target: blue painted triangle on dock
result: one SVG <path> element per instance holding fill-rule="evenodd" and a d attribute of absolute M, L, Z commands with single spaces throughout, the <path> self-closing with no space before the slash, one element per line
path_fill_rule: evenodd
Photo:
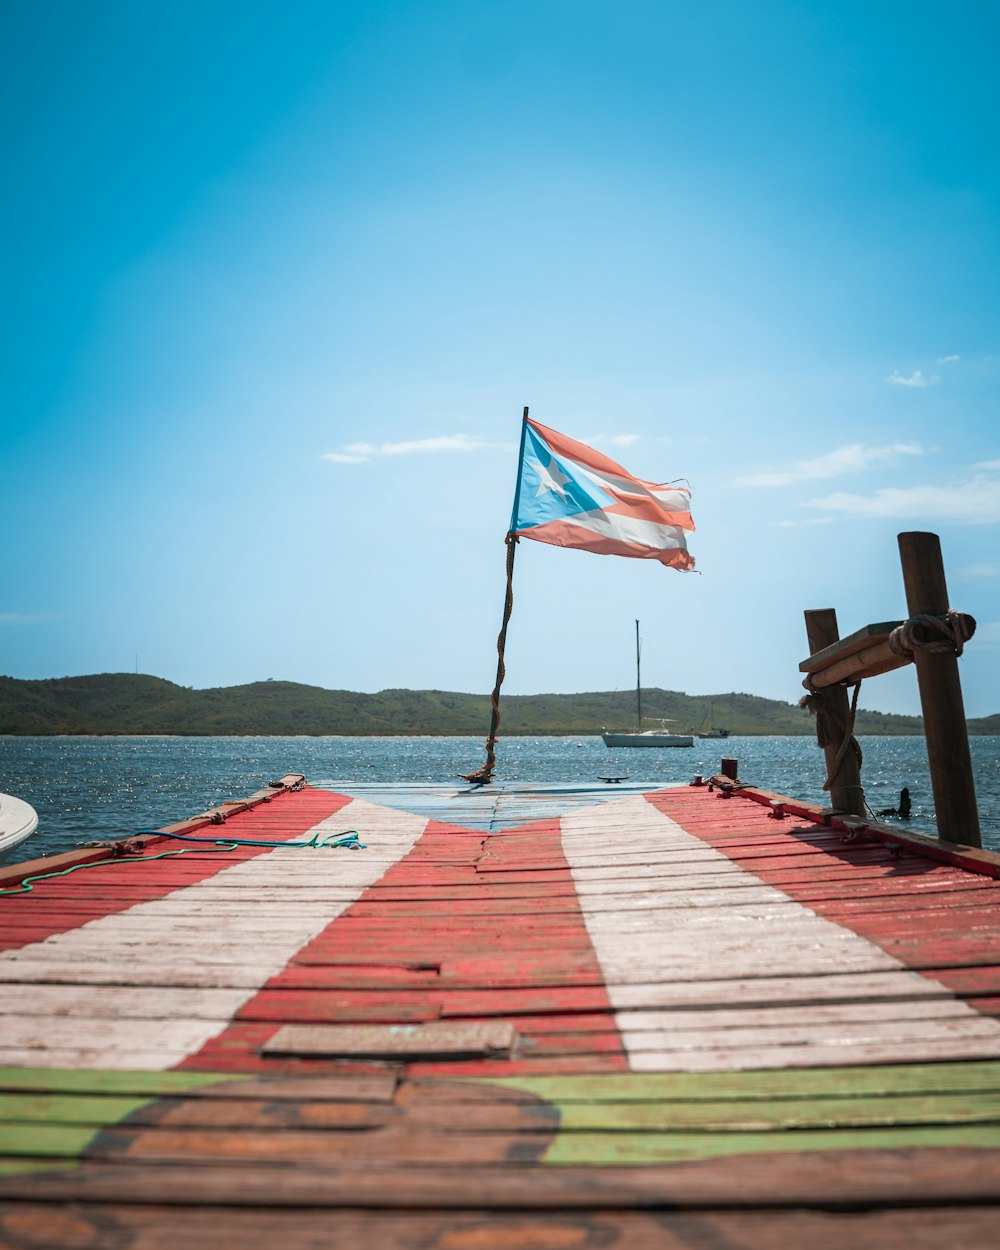
<path fill-rule="evenodd" d="M 625 778 L 609 784 L 597 779 L 592 783 L 545 784 L 541 783 L 493 783 L 486 786 L 440 783 L 366 782 L 332 779 L 311 779 L 312 786 L 467 828 L 493 832 L 516 827 L 530 821 L 554 819 L 570 811 L 632 795 L 652 792 L 666 788 L 663 782 L 643 782 Z"/>

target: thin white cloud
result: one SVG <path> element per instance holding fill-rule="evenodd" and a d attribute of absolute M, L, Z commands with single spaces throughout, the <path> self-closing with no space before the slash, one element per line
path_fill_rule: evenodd
<path fill-rule="evenodd" d="M 363 463 L 377 457 L 448 453 L 465 453 L 492 450 L 511 450 L 514 444 L 483 439 L 463 434 L 457 434 L 423 439 L 380 444 L 364 443 L 347 444 L 337 451 L 323 454 L 320 458 L 338 463 Z"/>
<path fill-rule="evenodd" d="M 333 452 L 331 453 L 325 453 L 321 458 L 332 462 L 357 464 L 365 462 L 370 457 L 359 455 Z"/>
<path fill-rule="evenodd" d="M 883 488 L 869 495 L 838 492 L 809 502 L 807 506 L 826 512 L 872 518 L 915 519 L 925 523 L 932 521 L 950 521 L 963 524 L 991 524 L 1000 522 L 1000 480 L 995 473 L 980 472 L 952 482 L 916 485 L 900 488 Z"/>
<path fill-rule="evenodd" d="M 897 371 L 893 372 L 886 380 L 892 384 L 913 388 L 926 388 L 937 384 L 940 380 L 939 376 L 933 375 L 929 378 L 925 377 L 921 370 L 915 370 L 908 378 Z"/>
<path fill-rule="evenodd" d="M 992 461 L 979 462 L 973 465 L 973 469 L 990 472 L 1000 471 L 1000 460 L 990 460 Z"/>
<path fill-rule="evenodd" d="M 819 480 L 864 471 L 874 464 L 892 463 L 905 456 L 916 456 L 924 454 L 924 447 L 914 443 L 898 443 L 877 447 L 855 443 L 843 446 L 818 457 L 796 462 L 786 468 L 765 471 L 736 478 L 736 485 L 758 487 L 784 486 L 807 480 Z"/>
<path fill-rule="evenodd" d="M 937 358 L 936 363 L 940 364 L 960 362 L 961 357 L 957 354 L 950 354 L 952 355 L 947 355 Z"/>
<path fill-rule="evenodd" d="M 809 525 L 827 525 L 833 523 L 833 517 L 811 517 L 797 520 L 789 519 L 783 520 L 776 523 L 777 527 L 783 528 L 798 527 L 804 524 Z"/>
<path fill-rule="evenodd" d="M 986 561 L 959 567 L 955 572 L 956 577 L 964 579 L 989 578 L 1000 577 L 1000 561 Z"/>

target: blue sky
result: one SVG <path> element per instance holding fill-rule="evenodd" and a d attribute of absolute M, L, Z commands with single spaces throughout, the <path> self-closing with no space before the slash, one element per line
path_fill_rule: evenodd
<path fill-rule="evenodd" d="M 359 691 L 404 687 L 486 691 L 492 685 L 520 412 L 604 450 L 649 481 L 690 480 L 700 575 L 521 542 L 505 687 L 515 693 L 628 688 L 634 617 L 642 620 L 645 683 L 704 694 L 734 690 L 796 700 L 805 608 L 837 607 L 842 633 L 905 613 L 895 534 L 926 528 L 941 534 L 953 604 L 980 622 L 961 664 L 969 714 L 1000 712 L 1000 436 L 1000 283 L 998 10 L 992 3 L 594 2 L 366 3 L 7 0 L 0 83 L 4 154 L 0 515 L 6 540 L 0 606 L 0 669 L 18 678 L 138 670 L 201 688 L 273 677 Z M 862 706 L 916 712 L 916 681 L 911 669 L 865 685 Z"/>

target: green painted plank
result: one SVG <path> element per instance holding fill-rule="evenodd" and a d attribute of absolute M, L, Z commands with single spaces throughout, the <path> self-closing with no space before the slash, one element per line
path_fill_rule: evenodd
<path fill-rule="evenodd" d="M 80 1126 L 25 1124 L 1 1124 L 0 1129 L 0 1155 L 44 1157 L 78 1158 L 87 1146 L 103 1130 L 89 1126 Z"/>
<path fill-rule="evenodd" d="M 488 1078 L 490 1083 L 524 1091 L 561 1106 L 571 1102 L 649 1102 L 661 1100 L 788 1099 L 829 1096 L 858 1097 L 912 1093 L 925 1094 L 971 1091 L 1000 1092 L 1000 1061 L 979 1061 L 950 1063 L 863 1066 L 814 1069 L 692 1073 L 578 1075 L 541 1077 Z"/>
<path fill-rule="evenodd" d="M 786 1129 L 879 1126 L 888 1127 L 1000 1123 L 1000 1094 L 963 1094 L 883 1096 L 872 1098 L 836 1098 L 763 1101 L 706 1101 L 631 1103 L 563 1103 L 560 1107 L 559 1131 L 668 1131 L 692 1128 L 730 1132 L 781 1131 Z"/>
<path fill-rule="evenodd" d="M 247 1074 L 180 1071 L 161 1071 L 157 1072 L 31 1068 L 0 1068 L 0 1090 L 7 1091 L 22 1090 L 89 1093 L 103 1093 L 146 1096 L 181 1093 L 188 1089 L 229 1081 L 247 1080 Z"/>
<path fill-rule="evenodd" d="M 58 1093 L 43 1093 L 0 1094 L 0 1123 L 19 1122 L 37 1122 L 55 1124 L 85 1124 L 96 1126 L 119 1122 L 127 1116 L 150 1104 L 150 1097 L 128 1098 L 111 1095 L 78 1095 Z"/>
<path fill-rule="evenodd" d="M 642 1165 L 678 1162 L 753 1153 L 774 1153 L 843 1150 L 896 1150 L 918 1148 L 1000 1148 L 1000 1126 L 954 1126 L 918 1129 L 909 1128 L 808 1131 L 790 1131 L 786 1133 L 621 1133 L 560 1133 L 543 1156 L 543 1164 L 568 1166 Z"/>
<path fill-rule="evenodd" d="M 827 666 L 836 660 L 854 654 L 860 650 L 885 640 L 893 630 L 903 623 L 902 621 L 890 621 L 870 624 L 808 657 L 799 664 L 799 670 L 803 672 L 812 672 Z"/>
<path fill-rule="evenodd" d="M 962 1093 L 952 1094 L 885 1096 L 874 1098 L 848 1098 L 711 1101 L 707 1100 L 635 1102 L 568 1102 L 561 1104 L 560 1125 L 561 1131 L 659 1131 L 694 1128 L 718 1131 L 753 1131 L 811 1127 L 947 1124 L 1000 1122 L 1000 1093 Z M 115 1124 L 157 1101 L 149 1098 L 129 1099 L 107 1095 L 25 1094 L 0 1095 L 0 1123 L 43 1123 L 53 1125 L 88 1125 L 99 1127 Z M 455 1102 L 456 1123 L 461 1123 L 461 1102 Z"/>

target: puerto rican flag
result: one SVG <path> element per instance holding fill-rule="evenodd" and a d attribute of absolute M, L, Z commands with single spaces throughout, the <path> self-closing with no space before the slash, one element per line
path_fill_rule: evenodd
<path fill-rule="evenodd" d="M 667 566 L 687 570 L 694 569 L 694 560 L 687 550 L 684 531 L 696 529 L 690 513 L 690 491 L 677 486 L 653 484 L 637 478 L 602 453 L 525 417 L 519 475 L 510 532 L 517 536 L 591 552 L 657 560 Z"/>

